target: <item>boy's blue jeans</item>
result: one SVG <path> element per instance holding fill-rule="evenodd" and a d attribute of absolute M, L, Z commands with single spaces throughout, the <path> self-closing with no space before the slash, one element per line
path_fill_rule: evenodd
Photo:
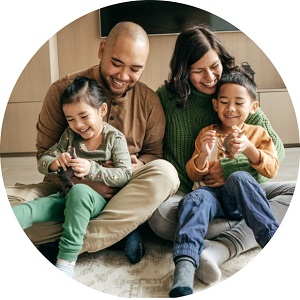
<path fill-rule="evenodd" d="M 267 244 L 276 231 L 279 225 L 270 208 L 269 203 L 265 195 L 265 192 L 252 176 L 243 171 L 237 171 L 229 176 L 225 184 L 221 187 L 215 188 L 205 187 L 201 187 L 185 196 L 179 203 L 178 219 L 178 225 L 174 245 L 173 255 L 175 262 L 177 257 L 182 256 L 188 256 L 194 259 L 196 267 L 199 267 L 199 256 L 203 249 L 205 243 L 204 238 L 211 220 L 215 218 L 225 217 L 229 219 L 238 220 L 244 218 L 246 223 L 252 230 L 256 240 L 262 248 Z"/>

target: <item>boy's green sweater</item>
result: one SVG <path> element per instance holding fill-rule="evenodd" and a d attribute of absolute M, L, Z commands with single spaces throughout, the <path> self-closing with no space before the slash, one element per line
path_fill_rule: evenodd
<path fill-rule="evenodd" d="M 185 167 L 187 162 L 191 157 L 193 153 L 195 140 L 200 130 L 206 126 L 220 122 L 218 117 L 212 106 L 212 95 L 207 95 L 193 89 L 190 95 L 185 108 L 181 109 L 176 107 L 177 99 L 171 99 L 175 96 L 169 93 L 164 85 L 156 91 L 161 101 L 166 117 L 166 128 L 164 142 L 164 158 L 174 165 L 178 172 L 180 180 L 180 185 L 179 190 L 185 193 L 192 191 L 193 183 L 187 175 Z M 235 171 L 239 170 L 243 170 L 248 172 L 260 183 L 267 181 L 267 179 L 261 175 L 249 165 L 247 157 L 242 154 L 238 154 L 233 160 L 226 158 L 220 160 L 225 177 L 226 178 Z M 272 128 L 270 123 L 260 108 L 256 113 L 248 117 L 246 123 L 255 125 L 259 125 L 266 129 L 273 141 L 277 150 L 279 162 L 283 159 L 285 155 L 284 147 L 281 140 Z"/>

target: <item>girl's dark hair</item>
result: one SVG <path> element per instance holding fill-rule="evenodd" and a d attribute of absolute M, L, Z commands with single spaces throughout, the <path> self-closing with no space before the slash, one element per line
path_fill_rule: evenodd
<path fill-rule="evenodd" d="M 60 103 L 61 109 L 64 104 L 68 104 L 83 101 L 89 105 L 96 109 L 100 108 L 102 104 L 106 102 L 106 98 L 103 91 L 102 87 L 94 80 L 90 79 L 86 77 L 77 77 L 64 91 L 60 98 Z"/>
<path fill-rule="evenodd" d="M 196 25 L 198 26 L 191 27 L 184 30 L 180 33 L 176 41 L 174 51 L 170 63 L 170 73 L 168 81 L 165 82 L 167 88 L 179 98 L 177 105 L 180 108 L 184 107 L 191 92 L 189 80 L 189 71 L 191 66 L 205 55 L 211 49 L 216 51 L 223 67 L 223 73 L 227 73 L 235 68 L 235 58 L 228 53 L 214 33 L 212 29 L 205 25 Z"/>
<path fill-rule="evenodd" d="M 236 70 L 226 74 L 223 74 L 220 79 L 217 85 L 216 90 L 216 97 L 218 96 L 221 86 L 225 84 L 235 84 L 245 87 L 248 92 L 253 102 L 257 99 L 257 87 L 255 83 L 250 76 L 242 67 L 241 67 Z"/>

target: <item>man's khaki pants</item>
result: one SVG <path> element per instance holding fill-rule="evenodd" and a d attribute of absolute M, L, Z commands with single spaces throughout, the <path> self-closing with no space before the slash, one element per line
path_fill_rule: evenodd
<path fill-rule="evenodd" d="M 87 230 L 81 252 L 96 252 L 114 244 L 126 236 L 140 225 L 149 219 L 158 206 L 175 193 L 179 186 L 179 178 L 176 170 L 171 164 L 164 160 L 160 159 L 151 162 L 134 172 L 132 177 L 128 184 L 124 187 L 113 197 L 109 201 L 98 217 L 90 221 Z M 58 188 L 55 184 L 46 182 L 41 183 L 25 185 L 18 185 L 6 188 L 7 195 L 12 206 L 41 197 L 47 196 L 57 192 Z M 53 222 L 45 222 L 43 223 L 37 223 L 25 230 L 28 237 L 35 245 L 38 245 L 56 240 L 62 235 L 62 224 Z"/>

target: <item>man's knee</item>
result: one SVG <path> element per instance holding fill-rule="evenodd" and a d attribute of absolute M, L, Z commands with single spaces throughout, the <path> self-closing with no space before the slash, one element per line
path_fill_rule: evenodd
<path fill-rule="evenodd" d="M 178 190 L 180 182 L 177 171 L 173 165 L 167 161 L 162 159 L 157 159 L 148 163 L 149 167 L 156 169 L 160 172 L 162 173 L 160 174 L 166 178 L 168 178 L 171 183 L 173 192 L 171 193 L 173 194 Z"/>

